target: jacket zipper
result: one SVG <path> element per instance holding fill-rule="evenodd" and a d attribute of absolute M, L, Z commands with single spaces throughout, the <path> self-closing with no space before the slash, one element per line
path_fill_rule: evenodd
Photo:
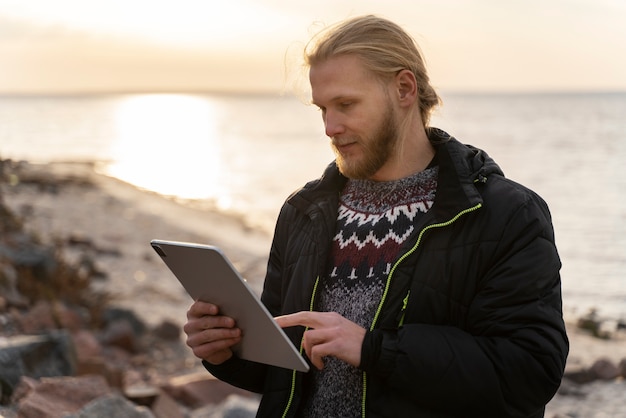
<path fill-rule="evenodd" d="M 289 397 L 287 404 L 281 418 L 286 418 L 288 412 L 292 405 L 293 399 L 295 392 L 297 371 L 293 369 L 292 374 L 292 379 Z M 320 278 L 319 279 L 319 275 L 316 279 L 310 301 L 309 311 L 313 311 L 314 307 L 314 302 Z M 302 356 L 304 350 L 303 347 L 303 338 L 301 341 L 299 351 Z M 306 327 L 305 332 L 310 328 Z"/>
<path fill-rule="evenodd" d="M 402 307 L 399 316 L 398 321 L 398 325 L 399 327 L 403 325 L 404 321 L 405 314 L 410 294 L 410 289 L 409 289 L 403 301 Z"/>
<path fill-rule="evenodd" d="M 446 222 L 433 224 L 427 226 L 420 231 L 416 244 L 408 251 L 399 258 L 393 266 L 388 276 L 383 294 L 380 301 L 373 320 L 368 330 L 373 331 L 378 320 L 387 296 L 393 274 L 400 263 L 416 251 L 419 246 L 426 231 L 436 228 L 449 226 L 465 214 L 472 212 L 481 208 L 483 204 L 479 203 L 476 205 L 460 212 L 455 216 Z M 363 392 L 361 410 L 361 414 L 362 418 L 366 418 L 366 405 L 367 383 L 367 373 L 363 371 Z M 403 305 L 401 310 L 400 325 L 402 325 L 410 294 L 410 289 L 403 300 Z"/>

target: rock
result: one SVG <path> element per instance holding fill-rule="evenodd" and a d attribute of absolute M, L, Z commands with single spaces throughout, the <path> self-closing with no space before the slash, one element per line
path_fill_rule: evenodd
<path fill-rule="evenodd" d="M 34 378 L 73 375 L 76 369 L 76 359 L 73 342 L 69 333 L 65 331 L 51 331 L 45 335 L 33 336 L 17 336 L 0 339 L 0 379 L 3 383 L 3 395 L 11 395 L 4 393 L 5 389 L 4 384 L 12 392 L 22 376 Z"/>
<path fill-rule="evenodd" d="M 151 385 L 143 384 L 128 385 L 124 390 L 124 396 L 135 403 L 135 404 L 145 406 L 151 406 L 160 394 L 160 390 L 156 387 Z"/>
<path fill-rule="evenodd" d="M 107 273 L 101 269 L 98 265 L 97 259 L 90 254 L 82 253 L 78 261 L 78 273 L 84 277 L 90 277 L 96 279 L 102 279 L 107 277 Z"/>
<path fill-rule="evenodd" d="M 15 233 L 12 237 L 10 246 L 2 246 L 0 253 L 10 261 L 12 265 L 16 266 L 18 269 L 22 268 L 26 268 L 31 270 L 35 279 L 43 280 L 47 280 L 55 270 L 57 264 L 52 247 L 48 248 L 33 241 L 31 237 L 23 233 Z"/>
<path fill-rule="evenodd" d="M 134 404 L 120 395 L 116 394 L 110 394 L 96 399 L 85 406 L 77 413 L 65 416 L 62 418 L 108 418 L 112 417 L 119 418 L 155 418 L 155 415 L 149 409 L 144 406 L 139 406 Z"/>
<path fill-rule="evenodd" d="M 4 312 L 8 306 L 27 306 L 28 302 L 26 298 L 20 293 L 17 287 L 18 274 L 14 266 L 6 263 L 2 258 L 2 244 L 0 244 L 0 292 L 5 302 L 5 306 L 0 311 Z"/>
<path fill-rule="evenodd" d="M 596 380 L 613 380 L 621 376 L 624 376 L 624 369 L 626 369 L 626 359 L 622 360 L 619 365 L 615 365 L 610 359 L 604 358 L 600 358 L 593 363 L 591 367 L 587 368 L 579 366 L 575 367 L 571 366 L 566 367 L 564 378 L 574 383 L 580 384 L 584 384 L 592 382 Z"/>
<path fill-rule="evenodd" d="M 86 310 L 76 307 L 71 308 L 65 303 L 57 300 L 52 302 L 45 300 L 39 300 L 27 309 L 18 310 L 13 308 L 11 311 L 12 319 L 19 329 L 21 334 L 37 334 L 52 329 L 57 329 L 78 330 L 84 328 L 88 322 L 89 314 Z"/>
<path fill-rule="evenodd" d="M 53 308 L 50 302 L 41 300 L 33 305 L 28 311 L 23 312 L 14 310 L 12 313 L 14 321 L 17 323 L 20 329 L 22 334 L 34 334 L 57 328 Z"/>
<path fill-rule="evenodd" d="M 73 231 L 69 235 L 66 240 L 69 245 L 91 248 L 95 247 L 92 239 L 84 234 L 79 232 Z"/>
<path fill-rule="evenodd" d="M 569 365 L 566 368 L 564 376 L 564 380 L 568 380 L 579 385 L 589 383 L 596 379 L 595 375 L 588 369 L 579 365 L 576 367 Z"/>
<path fill-rule="evenodd" d="M 564 379 L 561 384 L 558 390 L 558 394 L 562 396 L 566 396 L 578 398 L 585 398 L 586 394 L 583 389 L 583 386 L 576 383 L 568 379 Z"/>
<path fill-rule="evenodd" d="M 136 314 L 136 313 L 130 310 L 119 308 L 109 308 L 104 312 L 103 319 L 106 325 L 108 324 L 122 320 L 127 322 L 132 326 L 134 334 L 140 335 L 144 334 L 146 330 L 146 326 Z"/>
<path fill-rule="evenodd" d="M 0 417 L 7 418 L 18 418 L 17 413 L 14 409 L 0 406 Z"/>
<path fill-rule="evenodd" d="M 72 331 L 77 331 L 86 328 L 90 316 L 86 308 L 70 307 L 65 303 L 58 301 L 52 304 L 54 317 L 55 316 L 58 327 Z"/>
<path fill-rule="evenodd" d="M 90 402 L 112 392 L 110 388 L 103 377 L 92 375 L 93 376 L 73 377 L 41 378 L 39 382 L 29 378 L 23 378 L 15 392 L 13 403 L 17 404 L 17 410 L 19 418 L 59 418 L 79 411 Z"/>
<path fill-rule="evenodd" d="M 189 416 L 184 407 L 178 403 L 169 395 L 165 391 L 160 391 L 158 396 L 153 403 L 151 407 L 154 414 L 157 418 L 186 418 Z"/>
<path fill-rule="evenodd" d="M 604 359 L 599 359 L 594 362 L 589 371 L 596 379 L 603 380 L 612 380 L 616 378 L 621 374 L 618 368 L 611 360 L 603 358 Z"/>
<path fill-rule="evenodd" d="M 197 373 L 190 375 L 184 376 L 171 379 L 162 389 L 177 401 L 190 408 L 195 409 L 208 405 L 215 405 L 221 402 L 229 396 L 234 394 L 244 397 L 250 397 L 257 396 L 250 392 L 240 389 L 214 378 L 206 373 Z"/>
<path fill-rule="evenodd" d="M 618 369 L 621 377 L 625 379 L 626 379 L 626 358 L 623 358 L 618 365 Z"/>
<path fill-rule="evenodd" d="M 125 370 L 119 366 L 111 363 L 102 357 L 94 357 L 79 361 L 77 369 L 76 375 L 99 375 L 105 378 L 108 384 L 113 388 L 122 389 L 124 385 Z"/>
<path fill-rule="evenodd" d="M 598 338 L 604 339 L 608 339 L 611 337 L 611 333 L 606 329 L 606 325 L 604 324 L 604 320 L 600 318 L 596 309 L 591 309 L 586 315 L 579 318 L 577 324 L 578 328 L 588 331 L 594 336 Z"/>
<path fill-rule="evenodd" d="M 81 362 L 101 355 L 103 351 L 102 347 L 95 334 L 91 331 L 84 329 L 73 332 L 72 336 L 78 361 Z"/>
<path fill-rule="evenodd" d="M 248 397 L 244 397 L 237 395 L 229 395 L 225 400 L 216 406 L 206 406 L 193 411 L 190 415 L 190 418 L 254 418 L 258 409 L 259 404 L 259 400 Z"/>
<path fill-rule="evenodd" d="M 134 353 L 138 352 L 138 345 L 137 336 L 132 325 L 129 321 L 123 319 L 114 321 L 108 324 L 102 335 L 102 340 L 103 344 L 117 347 L 122 349 L 129 353 Z"/>
<path fill-rule="evenodd" d="M 177 340 L 180 336 L 182 327 L 174 322 L 165 320 L 158 325 L 154 328 L 153 332 L 157 337 L 161 339 L 170 341 Z"/>

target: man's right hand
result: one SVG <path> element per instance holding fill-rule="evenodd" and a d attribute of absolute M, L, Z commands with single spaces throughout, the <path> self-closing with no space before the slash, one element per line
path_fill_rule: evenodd
<path fill-rule="evenodd" d="M 211 364 L 216 365 L 220 364 L 231 358 L 233 354 L 231 347 L 241 341 L 241 330 L 237 328 L 234 319 L 230 317 L 219 315 L 219 308 L 215 305 L 206 302 L 196 301 L 191 306 L 187 313 L 187 322 L 184 326 L 183 329 L 187 336 L 186 344 L 191 348 L 195 356 L 206 361 Z"/>

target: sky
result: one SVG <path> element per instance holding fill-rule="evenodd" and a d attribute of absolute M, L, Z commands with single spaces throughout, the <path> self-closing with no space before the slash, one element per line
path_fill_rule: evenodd
<path fill-rule="evenodd" d="M 626 91 L 626 0 L 318 0 L 314 1 L 250 0 L 0 0 L 0 94 L 39 94 L 136 91 L 191 91 L 282 92 L 293 88 L 294 82 L 306 82 L 299 65 L 302 49 L 311 36 L 325 26 L 350 17 L 371 13 L 391 19 L 405 28 L 416 40 L 424 54 L 432 82 L 439 90 L 483 92 L 588 91 Z"/>

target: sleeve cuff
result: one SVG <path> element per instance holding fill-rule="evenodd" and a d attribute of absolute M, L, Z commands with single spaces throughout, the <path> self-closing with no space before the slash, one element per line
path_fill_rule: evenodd
<path fill-rule="evenodd" d="M 361 361 L 359 368 L 365 372 L 372 373 L 384 378 L 392 373 L 395 356 L 396 335 L 396 333 L 379 329 L 371 331 L 368 331 L 365 335 L 361 351 Z"/>

